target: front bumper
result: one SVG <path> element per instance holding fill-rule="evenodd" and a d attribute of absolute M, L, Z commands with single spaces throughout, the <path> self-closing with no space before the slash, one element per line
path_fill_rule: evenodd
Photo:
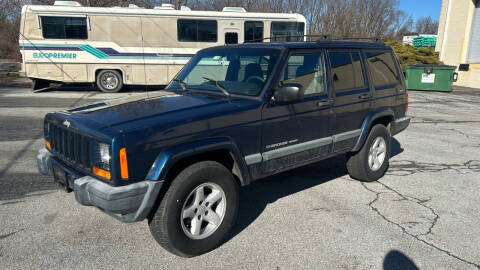
<path fill-rule="evenodd" d="M 140 221 L 146 218 L 154 206 L 164 181 L 152 181 L 148 180 L 124 186 L 115 187 L 89 176 L 84 176 L 75 179 L 71 178 L 69 185 L 74 191 L 77 202 L 85 206 L 94 206 L 115 218 L 123 222 L 133 222 Z M 47 175 L 53 175 L 53 170 L 52 163 L 56 163 L 53 159 L 52 155 L 47 149 L 43 148 L 37 153 L 37 164 L 40 173 Z"/>
<path fill-rule="evenodd" d="M 397 119 L 393 122 L 392 129 L 392 136 L 397 134 L 406 129 L 409 125 L 411 118 L 412 117 L 404 117 Z"/>

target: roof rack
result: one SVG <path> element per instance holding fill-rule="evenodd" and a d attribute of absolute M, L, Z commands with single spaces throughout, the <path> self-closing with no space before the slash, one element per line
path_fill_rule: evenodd
<path fill-rule="evenodd" d="M 354 37 L 350 38 L 340 38 L 332 39 L 330 40 L 343 41 L 357 41 L 368 42 L 379 43 L 383 43 L 381 39 L 382 38 L 376 37 L 359 37 L 357 38 Z"/>
<path fill-rule="evenodd" d="M 330 35 L 279 35 L 272 37 L 268 37 L 260 39 L 252 40 L 255 41 L 259 41 L 270 40 L 276 38 L 303 38 L 307 37 L 305 41 L 309 42 L 314 41 L 318 42 L 327 41 L 353 41 L 366 42 L 379 43 L 383 43 L 381 39 L 382 38 L 374 37 L 364 37 L 354 38 L 356 37 L 348 38 L 333 38 L 332 39 Z M 297 42 L 303 42 L 303 40 L 298 40 L 300 41 L 294 41 Z"/>

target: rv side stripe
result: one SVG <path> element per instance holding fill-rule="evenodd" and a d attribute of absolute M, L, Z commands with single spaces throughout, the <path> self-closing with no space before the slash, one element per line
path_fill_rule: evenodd
<path fill-rule="evenodd" d="M 135 53 L 129 52 L 125 53 L 119 52 L 112 48 L 96 48 L 90 45 L 86 44 L 79 45 L 49 44 L 48 46 L 44 46 L 47 44 L 21 44 L 19 49 L 25 50 L 54 51 L 54 50 L 69 51 L 84 51 L 100 59 L 136 59 L 143 58 L 147 59 L 176 60 L 188 60 L 195 55 L 193 54 L 189 54 L 181 53 L 177 54 L 173 53 Z"/>

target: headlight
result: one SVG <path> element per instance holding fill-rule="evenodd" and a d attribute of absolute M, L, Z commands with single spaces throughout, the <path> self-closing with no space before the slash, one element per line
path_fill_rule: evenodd
<path fill-rule="evenodd" d="M 95 150 L 93 154 L 93 165 L 98 168 L 105 170 L 110 171 L 110 166 L 111 158 L 110 151 L 111 153 L 110 145 L 109 145 L 105 143 L 99 143 L 97 144 L 96 145 Z"/>

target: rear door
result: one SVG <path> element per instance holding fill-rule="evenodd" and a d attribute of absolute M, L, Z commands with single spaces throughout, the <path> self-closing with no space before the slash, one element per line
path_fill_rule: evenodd
<path fill-rule="evenodd" d="M 289 58 L 278 85 L 289 83 L 300 83 L 304 92 L 303 99 L 292 102 L 271 102 L 265 105 L 262 112 L 262 146 L 263 172 L 267 174 L 301 164 L 331 154 L 331 138 L 332 110 L 325 84 L 326 79 L 324 51 L 320 49 L 313 51 L 292 52 Z"/>
<path fill-rule="evenodd" d="M 375 101 L 372 105 L 374 109 L 385 107 L 393 108 L 396 116 L 401 115 L 404 108 L 405 99 L 404 95 L 398 95 L 399 92 L 404 92 L 405 87 L 402 83 L 401 76 L 401 72 L 394 58 L 393 52 L 389 50 L 369 50 L 365 52 L 367 66 L 369 71 L 371 84 L 374 89 L 373 93 L 373 97 Z"/>
<path fill-rule="evenodd" d="M 241 32 L 242 27 L 243 25 L 243 21 L 239 20 L 231 19 L 220 19 L 222 20 L 218 20 L 218 26 L 219 36 L 223 36 L 223 44 L 235 44 L 239 43 L 239 41 L 243 40 L 243 36 Z"/>
<path fill-rule="evenodd" d="M 335 121 L 333 131 L 333 136 L 334 152 L 344 152 L 353 148 L 361 132 L 361 127 L 364 119 L 370 113 L 372 96 L 369 86 L 364 63 L 364 57 L 361 50 L 351 49 L 346 50 L 329 50 L 328 55 L 330 70 L 329 74 L 330 84 L 333 89 L 334 103 Z"/>

